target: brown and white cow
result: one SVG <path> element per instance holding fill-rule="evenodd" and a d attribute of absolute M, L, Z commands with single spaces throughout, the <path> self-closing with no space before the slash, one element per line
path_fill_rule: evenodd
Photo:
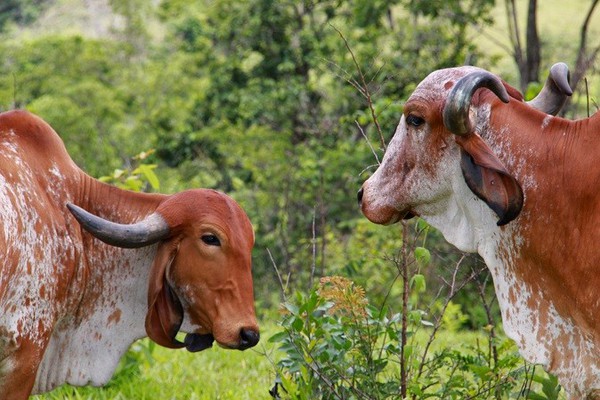
<path fill-rule="evenodd" d="M 259 332 L 255 316 L 251 270 L 251 252 L 254 241 L 253 229 L 245 213 L 234 200 L 217 191 L 198 189 L 171 195 L 133 193 L 104 184 L 87 175 L 73 163 L 59 137 L 47 123 L 26 111 L 11 111 L 0 115 L 0 399 L 25 399 L 31 394 L 50 390 L 64 383 L 75 385 L 102 385 L 110 379 L 120 358 L 133 341 L 146 335 L 162 346 L 199 351 L 211 346 L 214 339 L 221 347 L 242 350 L 258 344 Z M 188 333 L 183 343 L 174 337 L 180 330 Z"/>
<path fill-rule="evenodd" d="M 506 334 L 515 340 L 525 360 L 540 364 L 557 376 L 571 398 L 600 398 L 600 114 L 577 121 L 566 120 L 534 109 L 522 100 L 516 91 L 489 72 L 472 66 L 434 71 L 421 82 L 405 104 L 402 117 L 381 164 L 359 192 L 362 213 L 374 223 L 389 224 L 414 216 L 420 216 L 440 230 L 448 241 L 463 251 L 479 252 L 492 274 Z"/>

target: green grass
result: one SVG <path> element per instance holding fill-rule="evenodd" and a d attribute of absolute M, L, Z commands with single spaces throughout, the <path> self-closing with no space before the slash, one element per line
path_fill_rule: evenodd
<path fill-rule="evenodd" d="M 270 399 L 268 391 L 273 385 L 275 377 L 275 369 L 272 365 L 271 360 L 274 346 L 267 341 L 273 333 L 273 328 L 266 327 L 262 332 L 263 338 L 257 347 L 243 352 L 239 351 L 225 350 L 217 346 L 199 353 L 190 353 L 184 350 L 171 350 L 154 345 L 150 359 L 143 352 L 149 348 L 149 339 L 144 339 L 132 347 L 138 351 L 133 353 L 138 361 L 129 365 L 129 371 L 123 359 L 115 376 L 104 388 L 86 387 L 77 388 L 66 385 L 46 394 L 32 397 L 36 400 L 70 400 L 91 399 L 95 400 L 132 399 L 140 400 L 161 399 L 218 400 L 253 400 Z"/>
<path fill-rule="evenodd" d="M 137 361 L 128 363 L 126 359 L 122 360 L 120 366 L 112 380 L 104 387 L 74 387 L 66 385 L 43 395 L 34 396 L 31 400 L 152 400 L 156 399 L 217 400 L 269 400 L 273 398 L 267 393 L 274 384 L 276 369 L 274 365 L 278 360 L 279 354 L 274 345 L 267 340 L 279 329 L 274 325 L 266 326 L 262 325 L 262 340 L 257 347 L 243 352 L 222 349 L 217 346 L 199 353 L 190 353 L 184 350 L 173 350 L 151 345 L 149 340 L 145 339 L 133 345 L 134 351 L 127 353 Z M 452 348 L 464 354 L 471 354 L 475 346 L 487 346 L 486 331 L 461 331 L 459 332 L 439 332 L 432 348 L 431 352 L 445 348 Z M 415 345 L 422 346 L 428 337 L 429 331 L 425 329 L 418 331 Z M 505 351 L 516 351 L 514 344 Z M 144 353 L 152 347 L 150 358 Z M 538 373 L 542 373 L 541 368 L 537 368 Z"/>

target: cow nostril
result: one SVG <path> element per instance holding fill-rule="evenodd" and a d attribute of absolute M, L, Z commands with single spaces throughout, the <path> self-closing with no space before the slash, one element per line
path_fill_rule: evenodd
<path fill-rule="evenodd" d="M 363 195 L 363 190 L 362 188 L 358 191 L 357 195 L 357 199 L 359 207 L 361 207 Z"/>
<path fill-rule="evenodd" d="M 242 328 L 240 332 L 240 347 L 239 345 L 240 350 L 244 350 L 254 346 L 258 343 L 260 339 L 260 335 L 258 331 L 254 330 L 255 329 Z"/>

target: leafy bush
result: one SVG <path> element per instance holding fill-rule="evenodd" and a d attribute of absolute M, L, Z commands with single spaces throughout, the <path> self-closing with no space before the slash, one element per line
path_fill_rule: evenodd
<path fill-rule="evenodd" d="M 385 310 L 378 310 L 368 305 L 362 289 L 343 277 L 322 278 L 318 291 L 313 289 L 307 297 L 298 293 L 294 304 L 289 302 L 285 304 L 288 314 L 282 322 L 283 330 L 269 340 L 281 343 L 281 348 L 287 356 L 280 360 L 279 365 L 286 372 L 282 374 L 282 385 L 292 398 L 304 399 L 319 398 L 325 399 L 340 398 L 385 398 L 385 395 L 397 391 L 397 385 L 394 379 L 377 379 L 387 368 L 390 359 L 398 355 L 396 324 L 401 315 L 387 317 Z"/>
<path fill-rule="evenodd" d="M 363 289 L 348 279 L 339 276 L 322 278 L 317 287 L 305 295 L 296 292 L 294 299 L 284 303 L 285 314 L 281 322 L 281 330 L 271 337 L 270 341 L 278 344 L 283 354 L 277 365 L 278 380 L 271 392 L 272 397 L 278 399 L 396 399 L 400 398 L 423 399 L 503 399 L 507 398 L 540 399 L 557 399 L 561 389 L 555 378 L 535 369 L 520 358 L 515 345 L 511 340 L 497 336 L 493 324 L 481 333 L 458 331 L 464 316 L 457 305 L 447 298 L 438 302 L 436 308 L 442 310 L 436 317 L 417 307 L 419 294 L 423 291 L 425 284 L 423 275 L 415 274 L 408 281 L 408 302 L 400 312 L 395 312 L 387 306 L 375 307 L 370 304 Z M 422 249 L 416 254 L 424 254 Z"/>

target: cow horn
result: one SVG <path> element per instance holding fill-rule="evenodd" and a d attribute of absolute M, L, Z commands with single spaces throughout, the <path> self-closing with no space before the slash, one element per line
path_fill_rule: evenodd
<path fill-rule="evenodd" d="M 556 115 L 563 107 L 568 97 L 572 95 L 573 93 L 569 83 L 570 81 L 570 73 L 567 64 L 561 62 L 555 64 L 551 67 L 550 72 L 544 86 L 538 95 L 533 99 L 527 103 L 532 107 L 537 109 L 547 114 Z"/>
<path fill-rule="evenodd" d="M 509 96 L 501 80 L 496 76 L 486 71 L 475 71 L 461 78 L 452 89 L 446 101 L 443 112 L 443 121 L 446 128 L 454 134 L 463 136 L 469 134 L 472 130 L 469 116 L 469 112 L 472 96 L 477 89 L 484 87 L 489 89 L 499 97 L 506 104 L 509 100 Z"/>
<path fill-rule="evenodd" d="M 73 204 L 68 203 L 67 207 L 84 229 L 89 232 L 97 238 L 108 244 L 119 247 L 130 248 L 136 248 L 146 246 L 166 238 L 169 234 L 169 226 L 159 214 L 153 213 L 143 220 L 133 224 L 121 224 L 109 221 L 99 217 Z"/>

